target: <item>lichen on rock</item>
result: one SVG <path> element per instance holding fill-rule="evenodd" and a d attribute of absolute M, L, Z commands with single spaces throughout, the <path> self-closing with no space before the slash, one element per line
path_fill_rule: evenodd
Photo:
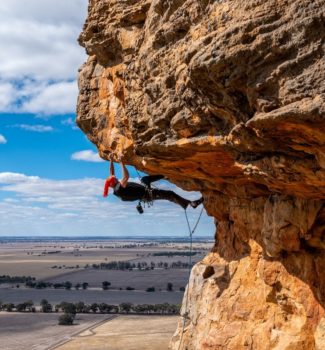
<path fill-rule="evenodd" d="M 249 0 L 90 0 L 88 18 L 79 39 L 89 55 L 88 61 L 80 68 L 77 124 L 98 148 L 100 156 L 105 159 L 111 154 L 151 174 L 163 173 L 172 182 L 185 189 L 203 192 L 205 209 L 216 221 L 215 245 L 213 251 L 193 268 L 188 287 L 188 303 L 183 303 L 182 314 L 187 316 L 184 330 L 182 319 L 171 343 L 171 349 L 196 350 L 211 349 L 320 350 L 324 348 L 325 275 L 322 269 L 325 262 L 325 132 L 325 0 Z"/>

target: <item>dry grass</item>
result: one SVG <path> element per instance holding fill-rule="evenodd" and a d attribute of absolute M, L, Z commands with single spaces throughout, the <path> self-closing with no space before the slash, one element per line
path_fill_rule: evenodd
<path fill-rule="evenodd" d="M 57 265 L 74 266 L 78 265 L 82 267 L 88 264 L 98 263 L 119 260 L 131 260 L 137 258 L 137 251 L 125 249 L 85 248 L 76 244 L 75 245 L 63 243 L 58 245 L 48 244 L 37 245 L 29 243 L 17 243 L 13 244 L 0 244 L 0 275 L 9 275 L 13 276 L 18 275 L 29 275 L 40 279 L 60 275 L 73 270 L 64 268 L 60 269 L 52 269 L 51 267 Z M 57 254 L 41 254 L 45 251 L 55 251 L 57 250 L 62 251 Z M 76 252 L 76 247 L 80 250 Z"/>
<path fill-rule="evenodd" d="M 20 276 L 24 275 L 35 277 L 40 280 L 51 282 L 60 282 L 71 281 L 74 285 L 78 283 L 89 282 L 89 291 L 72 291 L 45 289 L 47 290 L 25 289 L 22 283 L 18 289 L 15 285 L 0 285 L 0 301 L 17 303 L 32 299 L 37 305 L 43 297 L 53 304 L 63 301 L 83 301 L 88 303 L 103 302 L 118 304 L 122 302 L 130 302 L 135 304 L 150 303 L 161 303 L 165 302 L 177 304 L 181 302 L 182 294 L 178 289 L 187 285 L 188 275 L 188 269 L 182 269 L 138 271 L 119 271 L 82 269 L 85 265 L 89 265 L 113 261 L 133 261 L 136 265 L 138 261 L 160 261 L 169 263 L 180 260 L 188 263 L 188 257 L 176 256 L 172 257 L 160 256 L 153 256 L 153 252 L 170 251 L 188 251 L 188 245 L 184 243 L 153 243 L 153 245 L 144 245 L 138 242 L 100 241 L 70 241 L 4 242 L 0 243 L 0 275 Z M 123 289 L 122 293 L 111 291 L 105 293 L 100 289 L 104 280 L 112 283 L 111 288 L 116 290 Z M 173 283 L 175 292 L 165 293 L 159 291 L 165 291 L 168 282 Z M 206 249 L 209 244 L 195 243 L 194 248 Z M 155 293 L 139 293 L 153 286 L 157 289 Z M 138 290 L 133 292 L 124 291 L 127 286 Z M 195 255 L 192 261 L 200 260 L 203 256 Z M 52 268 L 54 265 L 61 268 Z M 137 244 L 141 246 L 133 246 Z"/>
<path fill-rule="evenodd" d="M 57 344 L 70 340 L 73 335 L 85 330 L 101 321 L 107 317 L 107 315 L 77 315 L 76 321 L 74 326 L 58 326 L 58 314 L 36 314 L 8 313 L 0 312 L 0 350 L 21 350 L 23 349 L 38 350 L 50 349 Z"/>
<path fill-rule="evenodd" d="M 95 287 L 100 288 L 102 287 L 102 281 L 108 281 L 112 283 L 110 288 L 115 289 L 123 288 L 124 289 L 129 286 L 134 288 L 137 290 L 145 290 L 149 287 L 154 286 L 157 292 L 160 289 L 165 292 L 168 282 L 172 283 L 175 291 L 179 291 L 179 287 L 185 287 L 188 281 L 189 273 L 188 269 L 158 269 L 146 271 L 132 270 L 134 271 L 104 270 L 99 270 L 87 269 L 89 270 L 76 271 L 69 274 L 47 279 L 45 280 L 53 283 L 71 281 L 74 286 L 77 283 L 88 282 L 91 288 Z"/>
<path fill-rule="evenodd" d="M 6 303 L 11 302 L 15 304 L 21 303 L 29 300 L 33 301 L 35 305 L 39 305 L 42 299 L 46 299 L 53 305 L 58 304 L 63 301 L 76 303 L 74 302 L 82 301 L 88 304 L 105 302 L 105 303 L 117 305 L 124 302 L 129 302 L 135 304 L 160 304 L 166 302 L 172 304 L 180 304 L 184 293 L 178 292 L 158 292 L 150 293 L 143 291 L 125 291 L 82 290 L 73 290 L 69 291 L 62 289 L 63 290 L 49 289 L 36 289 L 8 288 L 10 289 L 0 288 L 0 301 Z"/>
<path fill-rule="evenodd" d="M 64 345 L 56 349 L 58 350 L 145 350 L 167 350 L 169 342 L 177 326 L 178 316 L 118 316 L 118 317 L 101 325 L 80 334 L 74 339 Z"/>
<path fill-rule="evenodd" d="M 0 275 L 9 275 L 14 276 L 29 275 L 40 279 L 44 279 L 48 277 L 58 276 L 73 271 L 77 271 L 77 269 L 67 269 L 64 267 L 60 269 L 50 267 L 57 265 L 69 267 L 79 265 L 81 269 L 87 264 L 97 264 L 103 262 L 132 260 L 136 263 L 138 261 L 156 262 L 161 261 L 171 262 L 180 260 L 186 262 L 189 258 L 177 256 L 172 258 L 164 257 L 156 257 L 148 255 L 158 251 L 169 251 L 188 250 L 188 245 L 183 243 L 169 243 L 151 247 L 121 248 L 119 246 L 127 243 L 117 242 L 93 242 L 89 243 L 71 242 L 64 242 L 32 243 L 26 242 L 4 243 L 0 244 Z M 205 249 L 210 245 L 199 243 L 193 247 Z M 54 254 L 41 254 L 46 251 L 60 251 L 60 253 Z M 193 261 L 201 260 L 204 254 L 202 255 L 193 257 Z M 113 247 L 107 247 L 108 244 Z"/>

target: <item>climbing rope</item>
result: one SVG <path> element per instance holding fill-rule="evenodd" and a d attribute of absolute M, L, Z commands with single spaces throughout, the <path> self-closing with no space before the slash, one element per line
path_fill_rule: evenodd
<path fill-rule="evenodd" d="M 139 180 L 141 181 L 142 176 L 140 174 L 137 168 L 135 167 L 134 167 L 138 175 Z"/>
<path fill-rule="evenodd" d="M 184 211 L 185 216 L 189 232 L 190 244 L 189 265 L 189 278 L 191 273 L 192 265 L 192 261 L 193 241 L 193 235 L 195 232 L 200 221 L 204 208 L 202 204 L 202 208 L 197 220 L 192 230 L 188 217 L 186 209 Z M 188 285 L 186 290 L 185 307 L 185 313 L 180 317 L 183 317 L 183 322 L 181 335 L 179 343 L 178 350 L 180 350 L 181 345 L 185 328 L 186 319 L 188 319 L 188 312 L 187 310 L 189 294 L 188 292 L 189 288 L 189 286 Z"/>
<path fill-rule="evenodd" d="M 187 213 L 187 211 L 185 208 L 184 212 L 186 220 L 189 233 L 190 245 L 189 262 L 188 267 L 189 265 L 189 271 L 188 273 L 190 278 L 190 275 L 192 267 L 192 262 L 193 240 L 193 235 L 195 232 L 201 219 L 202 214 L 204 209 L 204 207 L 202 204 L 202 208 L 193 228 L 191 228 L 191 227 Z M 186 320 L 187 319 L 189 318 L 187 309 L 188 307 L 189 291 L 188 293 L 189 289 L 188 286 L 186 290 L 185 305 L 185 311 L 183 315 L 180 316 L 183 317 L 183 322 L 181 335 L 179 343 L 178 350 L 180 350 L 181 345 L 185 328 Z M 141 202 L 145 204 L 146 202 L 149 206 L 153 204 L 152 197 L 152 190 L 150 187 L 146 186 L 146 190 L 148 195 L 151 200 L 148 201 L 140 201 L 137 207 L 139 213 L 143 213 L 143 210 L 141 206 Z M 135 168 L 137 172 L 138 176 L 141 182 L 141 176 L 138 170 Z M 141 209 L 140 211 L 139 209 L 139 205 Z"/>

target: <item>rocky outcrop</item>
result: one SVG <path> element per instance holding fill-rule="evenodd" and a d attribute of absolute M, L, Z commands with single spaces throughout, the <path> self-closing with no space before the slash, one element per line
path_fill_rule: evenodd
<path fill-rule="evenodd" d="M 249 0 L 90 0 L 88 18 L 79 39 L 89 55 L 88 61 L 80 70 L 77 124 L 97 146 L 102 159 L 111 154 L 151 174 L 162 173 L 181 188 L 203 192 L 207 212 L 216 219 L 215 247 L 207 257 L 193 268 L 182 309 L 182 318 L 170 345 L 173 350 L 234 349 L 320 350 L 325 348 L 325 274 L 322 269 L 325 265 L 325 146 L 325 58 L 325 0 Z"/>

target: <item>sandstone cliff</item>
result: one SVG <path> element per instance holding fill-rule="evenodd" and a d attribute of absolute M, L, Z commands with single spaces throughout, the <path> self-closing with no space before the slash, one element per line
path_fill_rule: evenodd
<path fill-rule="evenodd" d="M 193 268 L 188 287 L 189 302 L 183 304 L 182 314 L 185 318 L 185 328 L 183 333 L 183 318 L 171 342 L 171 348 L 187 350 L 216 349 L 302 350 L 325 349 L 325 274 L 322 270 L 325 266 L 325 146 L 325 0 L 90 0 L 88 18 L 79 39 L 89 55 L 88 61 L 80 70 L 77 124 L 97 146 L 101 157 L 107 158 L 111 152 L 150 174 L 162 173 L 181 188 L 203 192 L 207 212 L 216 219 L 215 247 L 207 257 Z"/>

